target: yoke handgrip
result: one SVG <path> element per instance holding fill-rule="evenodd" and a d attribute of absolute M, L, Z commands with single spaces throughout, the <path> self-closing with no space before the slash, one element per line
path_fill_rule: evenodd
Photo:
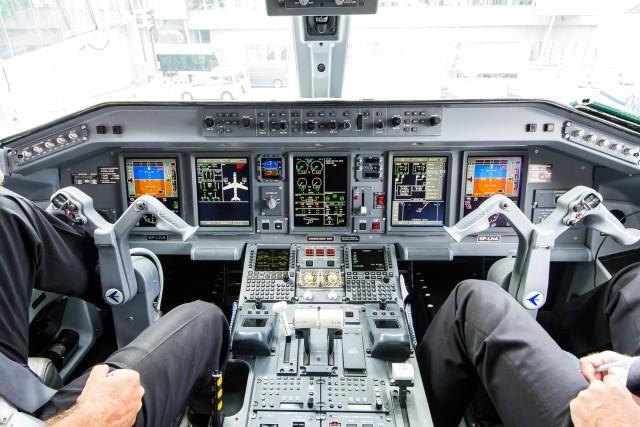
<path fill-rule="evenodd" d="M 179 234 L 184 242 L 197 231 L 198 227 L 191 226 L 173 212 L 165 207 L 161 202 L 152 196 L 144 195 L 135 200 L 134 204 L 146 204 L 146 210 L 157 218 L 156 227 L 159 229 Z M 138 205 L 138 208 L 142 210 L 145 207 Z"/>

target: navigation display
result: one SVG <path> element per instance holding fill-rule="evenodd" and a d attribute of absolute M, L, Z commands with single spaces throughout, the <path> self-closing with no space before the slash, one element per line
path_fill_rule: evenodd
<path fill-rule="evenodd" d="M 463 214 L 466 215 L 474 210 L 490 197 L 497 194 L 501 194 L 512 200 L 515 204 L 519 206 L 522 183 L 523 156 L 469 156 L 467 160 L 465 189 Z M 497 214 L 488 219 L 492 227 L 505 227 L 510 225 L 502 214 Z"/>
<path fill-rule="evenodd" d="M 128 205 L 131 205 L 135 199 L 143 195 L 149 195 L 155 197 L 160 201 L 170 210 L 180 216 L 181 210 L 179 196 L 179 190 L 177 158 L 124 158 L 127 199 Z M 147 214 L 139 221 L 138 226 L 145 227 L 151 227 L 155 225 L 156 219 L 153 215 Z"/>
<path fill-rule="evenodd" d="M 444 156 L 434 157 L 420 156 L 422 157 L 393 157 L 393 176 L 391 222 L 391 226 L 444 226 L 446 203 L 446 187 L 448 158 Z"/>
<path fill-rule="evenodd" d="M 294 166 L 293 177 L 294 227 L 347 227 L 347 219 L 348 156 L 293 156 L 293 162 Z"/>
<path fill-rule="evenodd" d="M 382 247 L 377 249 L 351 249 L 351 267 L 352 271 L 386 271 L 385 251 Z"/>
<path fill-rule="evenodd" d="M 247 157 L 231 158 L 196 158 L 196 175 L 198 218 L 200 226 L 219 227 L 246 227 L 251 225 L 251 188 L 249 160 Z"/>
<path fill-rule="evenodd" d="M 290 253 L 288 248 L 284 249 L 278 249 L 258 248 L 256 256 L 255 271 L 289 271 L 289 259 Z"/>

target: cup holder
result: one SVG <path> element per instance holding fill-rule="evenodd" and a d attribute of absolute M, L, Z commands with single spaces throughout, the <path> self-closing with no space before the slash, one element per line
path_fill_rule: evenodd
<path fill-rule="evenodd" d="M 232 416 L 238 413 L 243 407 L 250 371 L 250 367 L 246 362 L 239 360 L 229 360 L 223 374 L 223 386 L 224 412 L 226 417 Z"/>

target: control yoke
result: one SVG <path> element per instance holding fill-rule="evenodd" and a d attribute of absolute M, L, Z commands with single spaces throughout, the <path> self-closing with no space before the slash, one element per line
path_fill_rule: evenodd
<path fill-rule="evenodd" d="M 495 195 L 484 202 L 474 211 L 463 218 L 452 227 L 443 227 L 458 242 L 467 235 L 481 232 L 489 228 L 489 217 L 499 213 L 505 215 L 519 239 L 515 262 L 509 285 L 509 292 L 526 308 L 532 311 L 533 315 L 545 303 L 548 284 L 550 257 L 550 253 L 558 236 L 584 218 L 585 226 L 608 235 L 618 243 L 629 246 L 640 240 L 640 231 L 632 228 L 625 228 L 620 222 L 602 203 L 602 196 L 592 189 L 584 186 L 577 186 L 560 197 L 557 201 L 555 210 L 539 224 L 532 224 L 510 199 L 502 195 Z"/>
<path fill-rule="evenodd" d="M 101 284 L 105 301 L 112 305 L 120 305 L 129 301 L 136 295 L 137 288 L 133 265 L 129 250 L 128 236 L 131 230 L 145 214 L 153 214 L 156 218 L 156 228 L 177 234 L 185 241 L 194 234 L 198 227 L 192 227 L 152 196 L 145 195 L 136 199 L 116 222 L 112 224 L 103 219 L 94 209 L 92 199 L 82 191 L 74 187 L 66 187 L 54 193 L 47 211 L 56 214 L 62 214 L 75 224 L 94 236 L 95 242 L 99 252 L 100 264 Z"/>

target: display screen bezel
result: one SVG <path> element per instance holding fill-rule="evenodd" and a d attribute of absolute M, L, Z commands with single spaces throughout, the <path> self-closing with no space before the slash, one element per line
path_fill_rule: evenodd
<path fill-rule="evenodd" d="M 353 157 L 351 153 L 345 152 L 328 152 L 324 153 L 312 152 L 293 152 L 288 154 L 289 182 L 289 192 L 291 201 L 289 205 L 290 233 L 309 233 L 320 234 L 326 232 L 345 232 L 350 230 L 352 218 L 351 209 L 351 191 L 353 184 Z M 294 214 L 295 206 L 294 200 L 295 184 L 295 159 L 299 157 L 344 157 L 347 169 L 345 188 L 345 226 L 296 226 Z"/>
<path fill-rule="evenodd" d="M 387 227 L 388 231 L 424 231 L 426 232 L 441 229 L 449 223 L 450 214 L 452 207 L 451 198 L 452 168 L 453 156 L 451 152 L 434 151 L 432 152 L 421 151 L 419 152 L 389 152 L 387 164 Z M 443 157 L 447 159 L 444 195 L 444 200 L 445 204 L 444 215 L 442 224 L 437 224 L 393 225 L 393 218 L 394 186 L 394 158 L 404 158 L 402 157 L 421 158 L 430 157 L 428 158 Z"/>
<path fill-rule="evenodd" d="M 215 231 L 253 231 L 255 222 L 253 202 L 256 189 L 254 178 L 254 169 L 252 166 L 254 163 L 254 158 L 250 153 L 242 152 L 231 152 L 227 153 L 211 152 L 193 153 L 190 158 L 190 163 L 192 170 L 192 183 L 193 205 L 195 224 L 204 230 Z M 221 225 L 201 224 L 198 196 L 197 175 L 197 161 L 203 159 L 241 159 L 246 159 L 247 163 L 248 177 L 248 181 L 250 185 L 248 193 L 249 197 L 249 208 L 248 225 Z"/>
<path fill-rule="evenodd" d="M 465 151 L 463 157 L 463 161 L 461 167 L 462 170 L 458 219 L 459 220 L 473 211 L 465 211 L 466 191 L 466 187 L 468 167 L 468 158 L 505 158 L 520 157 L 522 161 L 521 183 L 517 205 L 521 211 L 523 208 L 528 176 L 528 168 L 529 162 L 528 153 L 524 151 Z M 490 230 L 501 231 L 506 231 L 511 230 L 511 226 L 490 227 Z"/>

